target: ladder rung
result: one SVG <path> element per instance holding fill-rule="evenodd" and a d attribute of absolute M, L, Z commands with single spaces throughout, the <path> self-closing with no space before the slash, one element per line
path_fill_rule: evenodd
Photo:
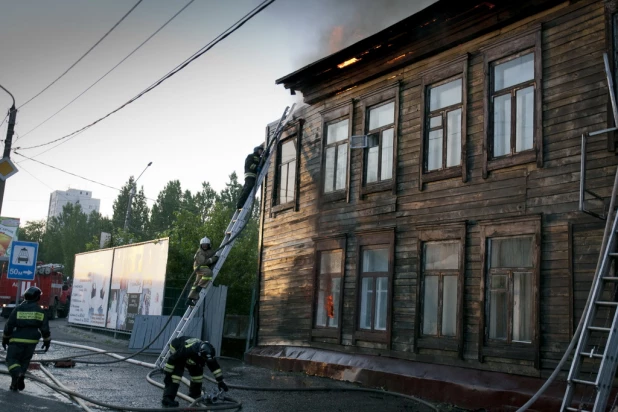
<path fill-rule="evenodd" d="M 577 379 L 572 379 L 572 382 L 579 384 L 587 385 L 592 386 L 596 386 L 595 382 L 583 380 Z"/>
<path fill-rule="evenodd" d="M 618 302 L 602 301 L 597 301 L 596 304 L 602 306 L 614 306 L 614 307 L 618 306 Z"/>
<path fill-rule="evenodd" d="M 604 356 L 599 354 L 593 353 L 592 354 L 589 352 L 580 352 L 580 354 L 581 356 L 597 358 L 602 359 L 603 357 Z"/>
<path fill-rule="evenodd" d="M 568 411 L 575 412 L 589 412 L 591 411 L 576 408 L 572 407 L 566 407 L 567 412 Z"/>
<path fill-rule="evenodd" d="M 609 256 L 614 258 L 618 258 L 618 253 L 612 252 L 614 253 L 609 253 Z"/>
<path fill-rule="evenodd" d="M 618 277 L 614 277 L 606 276 L 608 277 L 603 277 L 603 280 L 608 281 L 618 282 Z"/>
<path fill-rule="evenodd" d="M 589 325 L 588 329 L 594 331 L 605 332 L 609 333 L 611 330 L 611 328 L 602 327 L 590 326 Z"/>

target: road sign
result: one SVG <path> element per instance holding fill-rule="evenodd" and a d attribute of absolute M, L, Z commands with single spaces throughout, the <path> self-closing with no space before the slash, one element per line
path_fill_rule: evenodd
<path fill-rule="evenodd" d="M 29 280 L 34 280 L 35 275 L 38 250 L 38 242 L 13 241 L 12 244 L 9 264 L 8 269 L 8 279 Z"/>

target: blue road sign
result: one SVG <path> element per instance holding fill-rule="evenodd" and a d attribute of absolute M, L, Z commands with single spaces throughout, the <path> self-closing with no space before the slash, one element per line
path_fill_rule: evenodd
<path fill-rule="evenodd" d="M 34 280 L 35 275 L 38 250 L 38 242 L 12 241 L 10 260 L 8 268 L 8 279 L 25 280 Z"/>

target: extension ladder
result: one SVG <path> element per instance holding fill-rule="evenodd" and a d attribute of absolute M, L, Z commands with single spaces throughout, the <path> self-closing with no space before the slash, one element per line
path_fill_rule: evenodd
<path fill-rule="evenodd" d="M 583 314 L 584 318 L 583 328 L 573 358 L 567 381 L 567 386 L 560 411 L 584 412 L 588 411 L 601 412 L 605 411 L 618 364 L 618 277 L 612 270 L 612 264 L 618 259 L 617 246 L 618 214 L 615 209 L 617 195 L 615 186 L 611 196 L 610 209 L 607 214 L 606 228 L 607 240 L 601 252 L 601 260 L 594 277 L 588 304 Z M 618 122 L 618 113 L 612 77 L 607 54 L 604 54 L 605 69 L 615 122 Z M 615 131 L 615 127 L 582 136 L 582 181 L 580 210 L 587 212 L 583 206 L 583 196 L 585 173 L 585 138 L 589 136 Z M 574 401 L 575 392 L 578 387 L 585 393 L 595 392 L 586 400 Z M 592 405 L 591 409 L 582 409 L 588 405 Z M 618 170 L 616 170 L 616 181 L 618 181 Z M 607 313 L 603 324 L 603 313 Z M 611 326 L 607 326 L 611 317 Z"/>
<path fill-rule="evenodd" d="M 234 244 L 237 237 L 243 229 L 250 217 L 255 195 L 264 180 L 277 144 L 286 125 L 292 118 L 293 111 L 295 104 L 291 108 L 287 107 L 284 112 L 272 134 L 262 155 L 265 157 L 261 170 L 257 177 L 254 188 L 245 203 L 242 209 L 236 210 L 225 232 L 223 240 L 219 249 L 216 254 L 219 258 L 214 266 L 212 280 L 207 287 L 201 290 L 199 298 L 194 306 L 189 306 L 164 347 L 155 364 L 159 368 L 163 368 L 169 356 L 169 347 L 172 340 L 182 335 L 188 328 L 191 321 L 203 303 L 205 298 L 221 268 L 225 262 Z"/>

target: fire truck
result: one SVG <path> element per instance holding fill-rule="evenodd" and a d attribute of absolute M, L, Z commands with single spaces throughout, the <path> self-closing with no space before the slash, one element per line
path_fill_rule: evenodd
<path fill-rule="evenodd" d="M 6 264 L 4 266 L 0 275 L 0 298 L 1 316 L 7 319 L 15 307 L 17 298 L 21 301 L 23 295 L 28 288 L 32 286 L 39 287 L 42 291 L 42 296 L 39 302 L 42 308 L 46 310 L 50 320 L 58 317 L 59 309 L 66 317 L 66 310 L 62 309 L 59 299 L 62 295 L 63 277 L 62 272 L 64 268 L 62 264 L 38 264 L 34 280 L 32 281 L 21 281 L 21 286 L 18 294 L 19 281 L 7 278 Z"/>

